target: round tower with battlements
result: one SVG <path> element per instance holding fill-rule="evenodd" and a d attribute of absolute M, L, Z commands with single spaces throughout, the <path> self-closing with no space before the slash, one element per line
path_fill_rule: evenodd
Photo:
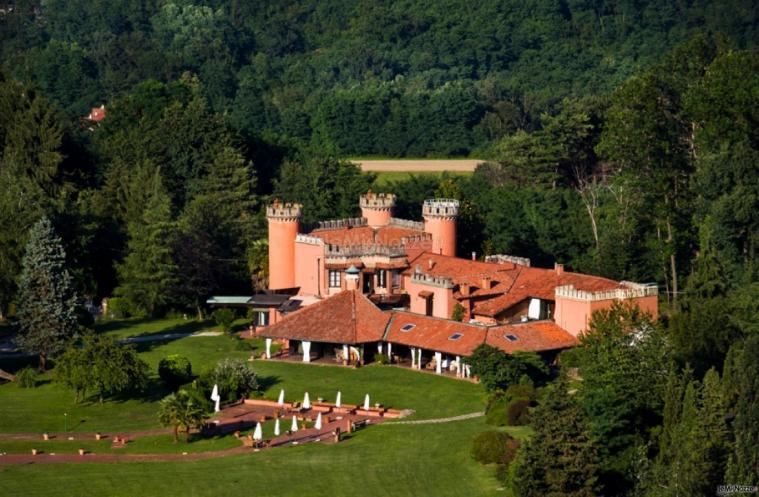
<path fill-rule="evenodd" d="M 362 217 L 367 219 L 367 224 L 372 227 L 377 227 L 389 225 L 392 215 L 392 210 L 395 205 L 396 195 L 389 193 L 375 193 L 370 191 L 360 196 L 360 205 L 362 212 Z"/>
<path fill-rule="evenodd" d="M 432 239 L 432 252 L 438 254 L 452 256 L 456 256 L 456 221 L 459 210 L 459 201 L 452 199 L 429 199 L 424 201 L 423 208 L 423 212 L 425 231 L 431 235 Z"/>
<path fill-rule="evenodd" d="M 295 240 L 299 232 L 302 205 L 293 203 L 282 203 L 276 200 L 266 208 L 268 224 L 268 233 L 269 289 L 275 290 L 295 287 Z"/>

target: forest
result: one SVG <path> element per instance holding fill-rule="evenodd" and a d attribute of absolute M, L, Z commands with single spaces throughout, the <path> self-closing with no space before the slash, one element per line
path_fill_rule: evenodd
<path fill-rule="evenodd" d="M 357 197 L 370 188 L 395 192 L 399 199 L 396 216 L 420 220 L 422 199 L 437 196 L 460 199 L 459 254 L 506 253 L 530 258 L 539 267 L 561 262 L 569 269 L 617 279 L 660 284 L 661 318 L 653 324 L 620 308 L 600 318 L 572 359 L 585 374 L 579 396 L 550 396 L 535 409 L 533 426 L 554 444 L 529 444 L 509 478 L 522 495 L 712 495 L 719 483 L 756 484 L 759 473 L 759 370 L 759 113 L 759 11 L 753 1 L 618 2 L 566 0 L 455 2 L 341 0 L 162 2 L 147 0 L 21 0 L 0 5 L 0 321 L 16 316 L 23 255 L 32 225 L 47 217 L 64 242 L 67 268 L 80 299 L 110 298 L 119 314 L 137 316 L 203 312 L 208 295 L 249 293 L 265 286 L 267 245 L 263 206 L 273 198 L 304 203 L 304 221 L 359 215 Z M 347 159 L 359 156 L 424 157 L 479 157 L 488 161 L 470 176 L 418 176 L 381 185 Z M 540 471 L 563 443 L 579 454 L 548 477 Z M 652 330 L 641 347 L 628 347 L 629 333 L 644 324 Z M 100 123 L 85 120 L 91 108 L 104 105 L 108 115 Z M 565 394 L 569 386 L 558 380 L 548 390 Z"/>

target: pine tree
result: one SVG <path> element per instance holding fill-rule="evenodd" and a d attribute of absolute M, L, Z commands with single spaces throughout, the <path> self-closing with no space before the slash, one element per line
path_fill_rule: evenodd
<path fill-rule="evenodd" d="M 586 419 L 580 406 L 574 397 L 568 394 L 568 381 L 562 378 L 548 388 L 544 399 L 535 410 L 533 417 L 534 436 L 525 444 L 515 469 L 514 494 L 523 497 L 561 496 L 566 497 L 589 497 L 597 495 L 598 456 L 596 447 L 590 436 Z"/>
<path fill-rule="evenodd" d="M 150 186 L 152 193 L 144 210 L 141 223 L 132 223 L 129 227 L 128 253 L 124 260 L 117 268 L 120 284 L 115 294 L 125 297 L 135 308 L 152 315 L 160 311 L 170 300 L 170 294 L 177 280 L 177 268 L 172 257 L 172 243 L 175 233 L 175 224 L 172 219 L 170 200 L 163 187 L 159 170 L 157 168 Z"/>
<path fill-rule="evenodd" d="M 43 217 L 31 229 L 23 260 L 19 289 L 18 317 L 20 329 L 17 341 L 20 347 L 28 352 L 38 354 L 40 370 L 44 370 L 48 358 L 62 351 L 67 341 L 71 339 L 77 331 L 76 296 L 70 275 L 66 268 L 64 251 L 61 238 L 56 234 L 49 219 Z"/>
<path fill-rule="evenodd" d="M 729 458 L 726 481 L 750 484 L 756 484 L 759 473 L 759 450 L 757 450 L 757 440 L 759 440 L 759 364 L 756 359 L 759 355 L 759 335 L 751 335 L 743 345 L 743 350 L 739 357 L 735 380 L 738 392 L 737 401 L 735 405 L 735 419 L 733 423 L 733 431 L 735 439 L 734 446 Z"/>

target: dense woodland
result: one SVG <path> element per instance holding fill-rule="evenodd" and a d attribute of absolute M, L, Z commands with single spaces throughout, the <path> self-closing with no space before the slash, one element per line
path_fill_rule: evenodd
<path fill-rule="evenodd" d="M 623 308 L 599 318 L 572 358 L 584 377 L 576 396 L 562 378 L 537 395 L 532 425 L 541 436 L 521 450 L 505 478 L 520 495 L 712 495 L 718 483 L 756 484 L 759 473 L 759 375 L 755 359 L 759 353 L 759 16 L 754 2 L 579 2 L 450 2 L 296 1 L 236 2 L 70 1 L 10 1 L 0 12 L 0 314 L 13 318 L 19 305 L 22 262 L 32 226 L 43 216 L 62 239 L 71 286 L 81 298 L 112 297 L 114 311 L 131 315 L 201 312 L 209 294 L 249 292 L 266 282 L 265 202 L 274 197 L 304 203 L 306 221 L 358 215 L 358 195 L 373 187 L 395 192 L 400 200 L 396 216 L 420 219 L 420 201 L 434 195 L 461 199 L 459 253 L 507 253 L 531 258 L 535 266 L 562 262 L 573 270 L 660 285 L 662 317 L 656 324 Z M 420 176 L 380 186 L 344 158 L 350 156 L 474 156 L 489 160 L 471 176 Z M 82 120 L 92 106 L 106 105 L 107 118 L 99 125 Z M 556 466 L 557 447 L 569 447 L 577 456 Z"/>

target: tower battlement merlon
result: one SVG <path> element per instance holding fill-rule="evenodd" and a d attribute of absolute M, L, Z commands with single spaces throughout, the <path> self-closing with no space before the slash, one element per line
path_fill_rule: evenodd
<path fill-rule="evenodd" d="M 297 203 L 283 203 L 276 200 L 266 207 L 266 215 L 268 219 L 289 220 L 299 220 L 302 216 L 302 205 Z"/>
<path fill-rule="evenodd" d="M 395 206 L 397 198 L 395 194 L 389 193 L 375 193 L 369 190 L 366 194 L 362 194 L 359 199 L 361 209 L 392 210 Z"/>
<path fill-rule="evenodd" d="M 428 199 L 423 202 L 423 217 L 428 218 L 428 217 L 441 218 L 455 218 L 458 216 L 460 205 L 459 201 L 454 199 L 446 199 L 441 198 L 437 199 Z"/>

